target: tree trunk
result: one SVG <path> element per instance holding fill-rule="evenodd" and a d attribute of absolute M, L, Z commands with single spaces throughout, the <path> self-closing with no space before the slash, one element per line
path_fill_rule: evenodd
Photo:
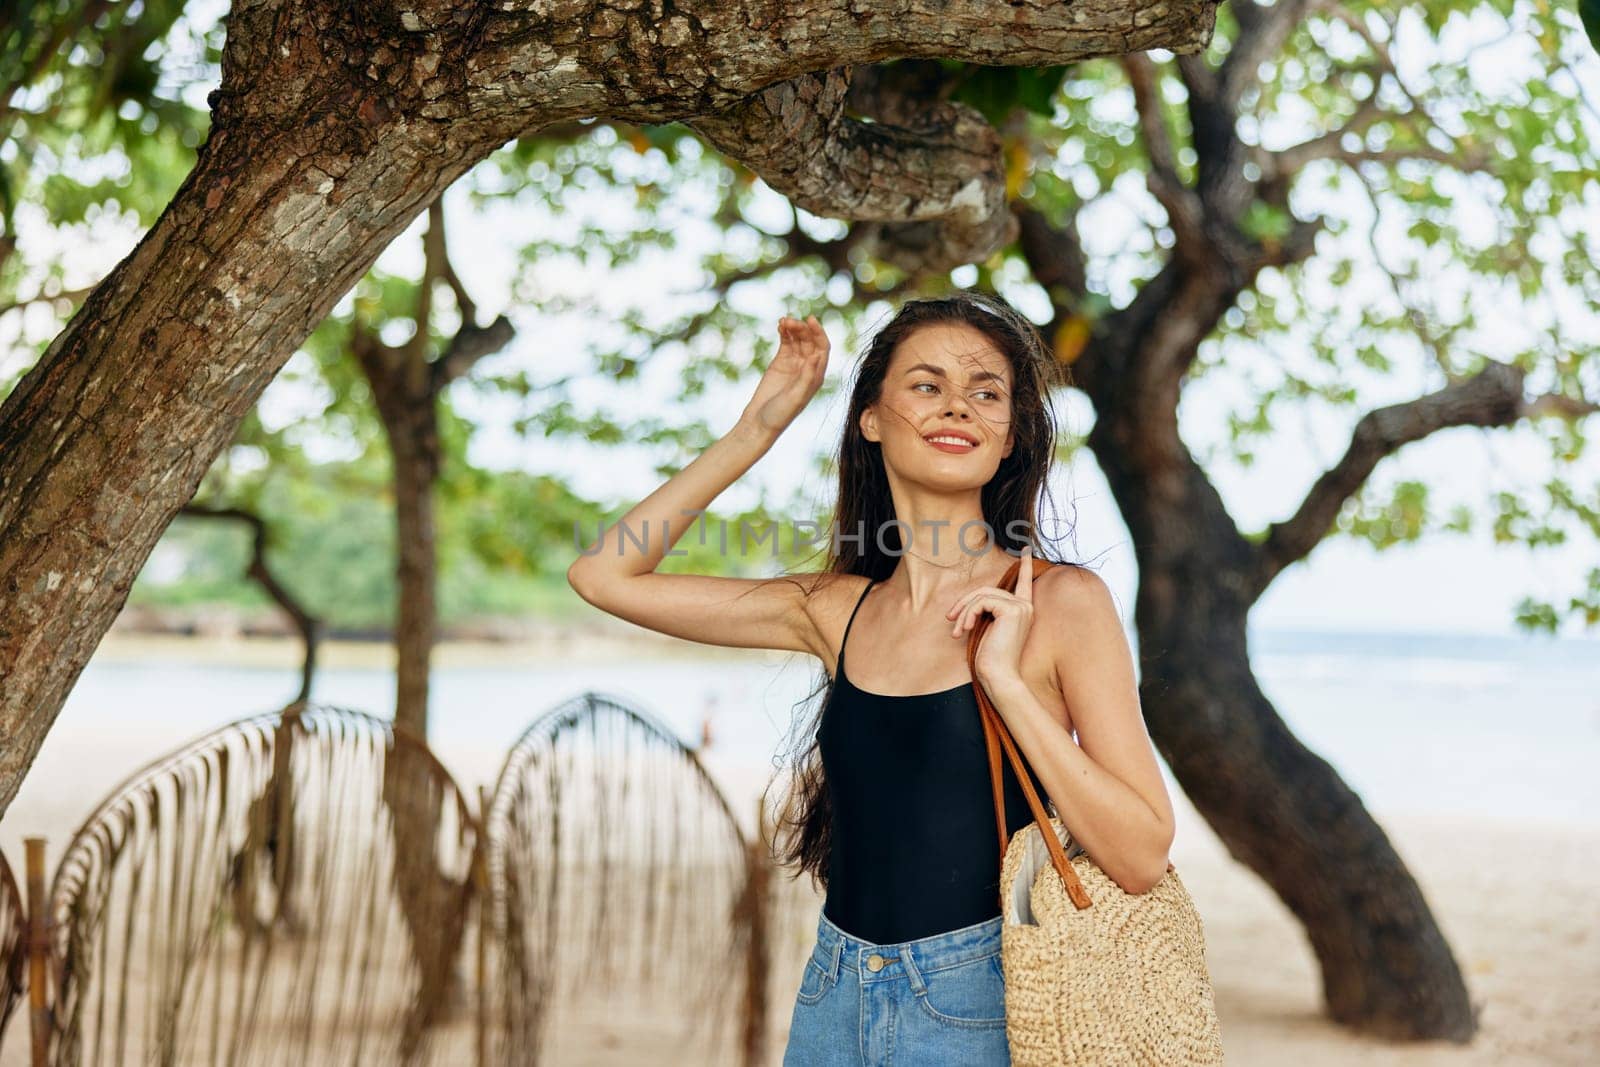
<path fill-rule="evenodd" d="M 396 511 L 398 599 L 394 641 L 397 658 L 396 723 L 423 739 L 427 738 L 430 664 L 437 628 L 436 585 L 436 552 L 434 494 L 438 463 L 436 442 L 434 399 L 430 396 L 417 402 L 418 406 L 405 413 L 404 422 L 384 416 L 393 458 Z"/>
<path fill-rule="evenodd" d="M 434 486 L 439 469 L 435 397 L 430 390 L 416 396 L 401 392 L 403 372 L 371 379 L 392 452 L 396 509 L 398 599 L 394 641 L 397 658 L 396 728 L 426 742 L 431 653 L 436 631 L 436 556 L 434 518 Z M 396 859 L 395 885 L 419 970 L 419 984 L 402 1047 L 417 1048 L 425 1031 L 460 1005 L 461 989 L 456 971 L 472 883 L 457 884 L 437 868 L 433 844 L 445 803 L 419 750 L 397 741 L 385 779 L 384 799 L 391 816 Z M 427 321 L 420 321 L 417 330 L 426 331 Z"/>
<path fill-rule="evenodd" d="M 1478 1023 L 1460 969 L 1412 876 L 1360 799 L 1329 764 L 1300 744 L 1262 693 L 1252 672 L 1246 638 L 1253 547 L 1239 536 L 1218 495 L 1185 449 L 1162 433 L 1163 420 L 1127 417 L 1115 409 L 1102 413 L 1088 439 L 1131 531 L 1140 574 L 1135 614 L 1141 667 L 1140 698 L 1153 740 L 1187 795 L 1236 859 L 1260 875 L 1303 924 L 1318 961 L 1329 1015 L 1337 1022 L 1384 1039 L 1470 1039 Z M 1161 459 L 1136 473 L 1130 457 L 1148 461 Z"/>
<path fill-rule="evenodd" d="M 0 700 L 0 814 L 7 808 L 68 692 L 116 615 L 154 545 L 284 360 L 403 227 L 466 167 L 465 158 L 419 141 L 415 130 L 389 129 L 361 156 L 303 151 L 306 131 L 218 130 L 202 149 L 196 168 L 137 250 L 105 278 L 42 359 L 0 407 Z"/>
<path fill-rule="evenodd" d="M 356 322 L 350 347 L 369 384 L 390 449 L 395 500 L 397 604 L 394 632 L 397 686 L 394 718 L 397 733 L 425 743 L 427 734 L 431 653 L 436 631 L 436 559 L 434 491 L 440 467 L 434 368 L 427 358 L 434 270 L 428 269 L 419 283 L 414 337 L 400 349 L 386 345 L 361 321 Z M 445 802 L 422 750 L 397 736 L 385 773 L 383 795 L 395 849 L 395 886 L 419 971 L 419 983 L 403 1035 L 402 1048 L 418 1049 L 425 1033 L 460 1001 L 456 970 L 471 884 L 458 885 L 436 867 L 433 844 Z"/>

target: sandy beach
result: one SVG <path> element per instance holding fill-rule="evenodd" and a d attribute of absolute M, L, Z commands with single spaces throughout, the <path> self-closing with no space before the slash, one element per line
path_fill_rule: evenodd
<path fill-rule="evenodd" d="M 1319 971 L 1300 923 L 1254 873 L 1236 861 L 1182 795 L 1173 797 L 1180 821 L 1171 859 L 1200 911 L 1228 1062 L 1246 1067 L 1343 1067 L 1350 1064 L 1414 1067 L 1590 1065 L 1600 1061 L 1600 910 L 1594 902 L 1594 887 L 1600 880 L 1600 828 L 1408 816 L 1380 820 L 1428 900 L 1464 972 L 1471 997 L 1480 1009 L 1480 1033 L 1469 1045 L 1440 1042 L 1400 1045 L 1361 1038 L 1328 1021 L 1322 1013 Z M 759 769 L 742 781 L 748 790 Z"/>
<path fill-rule="evenodd" d="M 1300 924 L 1254 874 L 1230 858 L 1219 841 L 1188 808 L 1172 856 L 1205 922 L 1208 955 L 1229 1062 L 1251 1065 L 1296 1063 L 1303 1067 L 1329 1067 L 1353 1063 L 1417 1067 L 1442 1067 L 1449 1064 L 1592 1064 L 1600 1054 L 1600 917 L 1591 895 L 1600 871 L 1600 833 L 1593 829 L 1409 817 L 1380 820 L 1419 883 L 1463 969 L 1473 1001 L 1480 1009 L 1481 1032 L 1468 1047 L 1443 1042 L 1403 1047 L 1354 1037 L 1322 1017 L 1318 970 Z"/>
<path fill-rule="evenodd" d="M 1467 1046 L 1439 1043 L 1400 1046 L 1354 1037 L 1322 1017 L 1316 964 L 1299 925 L 1257 877 L 1235 861 L 1180 794 L 1179 827 L 1172 858 L 1200 910 L 1229 1063 L 1245 1065 L 1441 1067 L 1445 1065 L 1585 1065 L 1600 1061 L 1600 914 L 1592 892 L 1600 877 L 1600 824 L 1376 814 L 1421 885 L 1465 973 L 1472 997 L 1481 1009 L 1481 1033 Z M 0 844 L 21 881 L 22 835 L 48 834 L 52 864 L 91 802 L 136 765 L 116 746 L 107 744 L 96 724 L 67 717 L 52 735 L 38 770 L 0 826 Z M 554 1038 L 555 1063 L 586 1065 L 660 1062 L 660 1034 L 642 1018 L 619 1024 L 625 1014 L 598 1004 Z M 791 902 L 774 958 L 771 1064 L 780 1063 L 793 992 L 815 923 L 817 902 L 801 884 L 790 884 Z M 702 758 L 738 812 L 751 814 L 772 767 L 732 753 L 719 753 L 714 745 Z M 7 1026 L 0 1061 L 5 1067 L 27 1063 L 27 1019 L 19 1010 Z M 128 644 L 111 638 L 102 655 L 156 656 L 161 641 L 141 638 Z M 291 641 L 268 648 L 247 642 L 264 663 L 293 662 Z M 445 662 L 504 657 L 505 649 L 445 649 Z M 468 790 L 493 768 L 450 766 Z M 358 655 L 382 657 L 382 648 L 328 652 L 325 665 Z"/>

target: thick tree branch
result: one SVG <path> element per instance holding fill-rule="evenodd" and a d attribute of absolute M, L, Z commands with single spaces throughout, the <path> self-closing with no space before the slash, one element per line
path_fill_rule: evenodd
<path fill-rule="evenodd" d="M 634 122 L 657 123 L 724 111 L 777 83 L 846 65 L 865 65 L 892 57 L 953 59 L 988 66 L 1048 66 L 1154 48 L 1189 54 L 1205 48 L 1214 27 L 1216 5 L 1209 0 L 1143 6 L 1120 0 L 1079 0 L 1071 4 L 997 4 L 990 0 L 902 0 L 864 10 L 855 0 L 816 0 L 751 9 L 746 5 L 705 5 L 691 16 L 668 10 L 664 19 L 642 20 L 621 5 L 556 5 L 515 0 L 516 10 L 480 10 L 471 28 L 476 38 L 472 65 L 450 73 L 464 91 L 459 101 L 443 91 L 422 112 L 424 118 L 458 117 L 463 104 L 486 123 L 510 122 L 502 141 L 518 135 L 529 113 L 565 109 L 556 120 L 600 113 Z M 420 35 L 447 24 L 460 10 L 447 0 L 407 0 Z M 620 69 L 615 58 L 623 50 L 652 55 L 651 69 Z"/>
<path fill-rule="evenodd" d="M 768 88 L 729 110 L 688 120 L 687 124 L 723 152 L 744 162 L 798 206 L 823 216 L 890 223 L 865 238 L 874 255 L 903 269 L 945 269 L 984 259 L 1015 238 L 1015 221 L 1005 207 L 1005 175 L 998 134 L 979 113 L 961 104 L 930 104 L 916 129 L 846 117 L 850 72 L 845 67 L 822 74 L 805 76 Z"/>
<path fill-rule="evenodd" d="M 979 68 L 970 66 L 952 68 L 933 60 L 905 60 L 891 63 L 852 67 L 847 108 L 855 115 L 914 131 L 931 127 L 935 132 L 942 121 L 938 111 L 929 105 L 947 102 Z"/>
<path fill-rule="evenodd" d="M 404 350 L 388 344 L 381 339 L 377 330 L 358 313 L 353 317 L 350 338 L 350 351 L 356 358 L 373 389 L 374 401 L 381 410 L 394 401 L 397 387 L 402 378 L 399 372 L 404 360 Z"/>
<path fill-rule="evenodd" d="M 1490 360 L 1478 374 L 1421 397 L 1370 411 L 1358 421 L 1345 454 L 1336 465 L 1319 477 L 1291 519 L 1271 525 L 1267 536 L 1258 548 L 1247 594 L 1254 602 L 1280 571 L 1309 554 L 1327 535 L 1345 502 L 1364 485 L 1380 461 L 1410 442 L 1418 441 L 1442 429 L 1460 426 L 1501 427 L 1510 425 L 1531 411 L 1523 396 L 1524 371 L 1515 366 Z"/>
<path fill-rule="evenodd" d="M 1278 0 L 1269 6 L 1254 0 L 1241 0 L 1229 7 L 1240 27 L 1226 56 L 1215 70 L 1209 68 L 1201 54 L 1181 55 L 1175 59 L 1189 94 L 1188 108 L 1192 142 L 1198 161 L 1194 192 L 1203 206 L 1202 223 L 1211 242 L 1211 259 L 1242 276 L 1242 261 L 1249 255 L 1249 243 L 1239 231 L 1241 220 L 1264 184 L 1270 186 L 1275 179 L 1266 170 L 1267 181 L 1245 177 L 1245 165 L 1257 153 L 1238 136 L 1239 105 L 1246 92 L 1259 83 L 1261 65 L 1279 52 L 1314 0 Z"/>

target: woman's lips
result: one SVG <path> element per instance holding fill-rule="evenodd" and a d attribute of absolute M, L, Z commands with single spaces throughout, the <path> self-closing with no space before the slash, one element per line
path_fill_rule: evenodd
<path fill-rule="evenodd" d="M 954 442 L 961 439 L 945 435 L 935 435 L 923 439 L 933 447 L 941 451 L 954 454 L 962 454 L 969 453 L 975 450 L 977 445 L 963 441 L 958 444 Z"/>

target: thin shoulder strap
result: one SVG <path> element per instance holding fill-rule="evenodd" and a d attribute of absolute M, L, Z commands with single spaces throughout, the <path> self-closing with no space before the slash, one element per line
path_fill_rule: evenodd
<path fill-rule="evenodd" d="M 842 669 L 844 658 L 845 647 L 851 627 L 858 611 L 867 594 L 876 582 L 869 579 L 860 596 L 848 620 L 841 642 L 835 673 L 835 681 L 839 677 L 839 673 Z"/>
<path fill-rule="evenodd" d="M 1070 861 L 1073 856 L 1087 853 L 1062 819 L 1062 824 L 1074 851 L 1069 855 L 1058 836 L 1033 784 L 1033 776 L 1020 752 L 1008 726 L 983 687 L 975 679 L 974 687 L 985 737 L 1002 864 L 1011 839 L 1007 832 L 1002 784 L 1002 748 L 1020 785 L 1053 865 L 1071 902 L 1080 911 L 1094 903 Z M 967 653 L 969 668 L 975 668 L 975 658 L 982 637 L 994 620 L 994 616 L 980 615 L 969 637 Z M 1022 565 L 1019 558 L 1008 570 L 1000 582 L 1001 588 L 1014 592 Z M 1057 563 L 1032 556 L 1034 579 Z M 1008 902 L 1001 899 L 1002 911 L 1008 910 Z M 1168 861 L 1167 872 L 1175 870 L 1174 864 Z"/>

